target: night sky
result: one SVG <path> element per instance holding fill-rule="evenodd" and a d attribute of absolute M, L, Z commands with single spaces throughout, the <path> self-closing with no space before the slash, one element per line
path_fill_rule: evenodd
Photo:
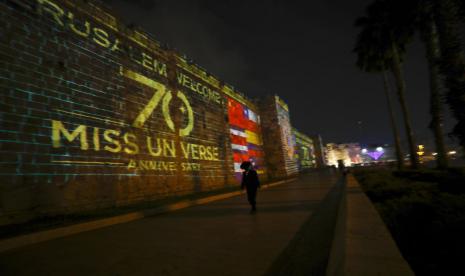
<path fill-rule="evenodd" d="M 326 142 L 392 143 L 392 136 L 387 111 L 381 75 L 360 72 L 355 65 L 356 56 L 352 51 L 358 30 L 353 26 L 354 19 L 363 15 L 365 7 L 372 1 L 366 0 L 326 0 L 304 1 L 211 1 L 177 0 L 154 1 L 146 0 L 105 0 L 126 24 L 134 24 L 149 32 L 161 43 L 166 43 L 188 57 L 214 75 L 237 88 L 241 92 L 253 98 L 276 93 L 289 104 L 292 125 L 307 134 L 320 134 Z M 427 71 L 424 46 L 416 38 L 409 47 L 404 69 L 407 87 L 407 99 L 418 142 L 430 144 L 432 139 L 428 126 L 430 118 L 428 110 L 429 94 Z M 400 113 L 397 111 L 399 128 L 403 129 Z M 449 130 L 453 122 L 446 122 L 446 126 Z M 393 99 L 398 103 L 393 92 Z"/>

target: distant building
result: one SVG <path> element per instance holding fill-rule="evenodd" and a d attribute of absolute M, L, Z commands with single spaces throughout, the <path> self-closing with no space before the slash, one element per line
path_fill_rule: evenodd
<path fill-rule="evenodd" d="M 348 167 L 363 163 L 363 160 L 361 154 L 361 146 L 357 143 L 348 143 L 344 144 L 328 143 L 325 148 L 326 162 L 327 166 L 338 166 L 338 160 L 342 160 L 345 166 Z"/>

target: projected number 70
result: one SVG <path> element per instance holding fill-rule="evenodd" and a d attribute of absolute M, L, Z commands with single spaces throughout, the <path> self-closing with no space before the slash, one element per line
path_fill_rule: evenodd
<path fill-rule="evenodd" d="M 154 89 L 154 93 L 152 97 L 138 115 L 132 124 L 133 127 L 142 128 L 146 121 L 157 107 L 161 100 L 162 102 L 162 112 L 167 126 L 173 131 L 175 131 L 175 126 L 170 114 L 169 106 L 172 99 L 172 95 L 171 91 L 167 90 L 165 85 L 155 81 L 135 72 L 121 68 L 120 73 L 128 78 Z M 182 114 L 187 112 L 188 124 L 183 128 L 179 129 L 179 136 L 188 136 L 193 129 L 194 121 L 193 111 L 187 98 L 181 91 L 177 91 L 177 96 L 182 102 L 184 106 L 180 107 Z"/>

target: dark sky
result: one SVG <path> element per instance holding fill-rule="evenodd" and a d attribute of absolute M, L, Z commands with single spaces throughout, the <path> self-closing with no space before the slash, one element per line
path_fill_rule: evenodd
<path fill-rule="evenodd" d="M 362 73 L 355 66 L 356 55 L 351 52 L 358 31 L 353 25 L 354 20 L 363 14 L 370 0 L 251 1 L 227 0 L 223 1 L 175 0 L 105 0 L 127 24 L 132 23 L 146 30 L 162 43 L 167 43 L 219 78 L 232 85 L 251 98 L 276 93 L 289 104 L 292 125 L 307 134 L 321 134 L 325 142 L 391 143 L 392 139 L 383 89 L 381 75 Z M 429 98 L 427 71 L 423 45 L 417 39 L 409 46 L 405 66 L 405 75 L 407 86 L 407 98 L 417 139 L 423 143 L 432 138 L 427 127 L 429 122 L 428 104 Z M 399 125 L 401 119 L 398 112 Z"/>

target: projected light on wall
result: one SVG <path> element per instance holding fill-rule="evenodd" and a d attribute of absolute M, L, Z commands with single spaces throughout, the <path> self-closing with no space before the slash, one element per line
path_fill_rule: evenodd
<path fill-rule="evenodd" d="M 259 174 L 264 174 L 264 162 L 263 157 L 262 140 L 259 127 L 260 123 L 259 116 L 251 109 L 247 105 L 228 97 L 228 115 L 230 126 L 230 137 L 233 154 L 234 168 L 236 178 L 240 181 L 242 173 L 240 166 L 242 162 L 250 160 Z"/>

